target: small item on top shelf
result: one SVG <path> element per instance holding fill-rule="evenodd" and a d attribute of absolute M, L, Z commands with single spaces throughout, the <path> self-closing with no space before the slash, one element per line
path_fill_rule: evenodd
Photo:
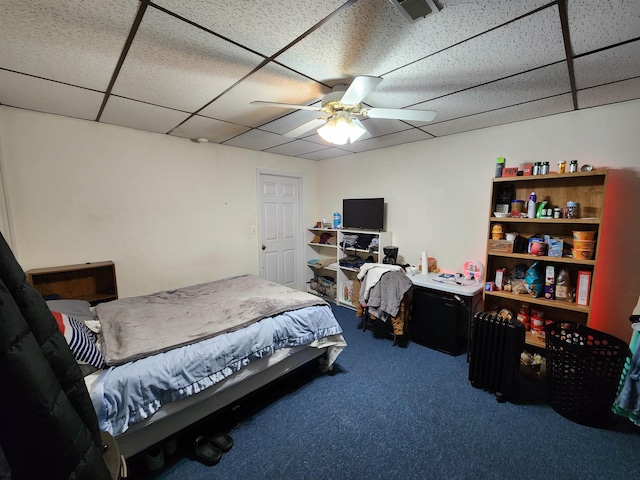
<path fill-rule="evenodd" d="M 505 168 L 505 158 L 503 157 L 498 157 L 496 161 L 496 166 L 495 177 L 497 178 L 502 177 L 504 166 Z"/>
<path fill-rule="evenodd" d="M 566 161 L 560 161 L 562 162 L 558 162 L 557 167 L 558 165 L 558 173 L 563 174 L 561 173 L 565 173 L 566 167 Z"/>
<path fill-rule="evenodd" d="M 546 216 L 546 206 L 548 202 L 546 201 L 542 201 L 537 205 L 536 212 L 536 218 L 542 218 Z"/>
<path fill-rule="evenodd" d="M 548 161 L 544 161 L 546 162 L 542 162 L 541 170 L 541 174 L 545 175 L 548 174 L 549 174 L 550 168 L 550 166 Z"/>
<path fill-rule="evenodd" d="M 572 173 L 577 172 L 578 170 L 578 161 L 576 160 L 571 160 L 570 163 L 569 168 L 569 172 Z"/>
<path fill-rule="evenodd" d="M 535 192 L 531 192 L 529 199 L 527 210 L 528 218 L 535 218 L 536 214 L 536 206 L 537 196 Z"/>
<path fill-rule="evenodd" d="M 567 204 L 567 213 L 566 217 L 571 219 L 575 219 L 579 218 L 578 213 L 579 204 L 577 202 L 573 201 L 568 201 Z"/>

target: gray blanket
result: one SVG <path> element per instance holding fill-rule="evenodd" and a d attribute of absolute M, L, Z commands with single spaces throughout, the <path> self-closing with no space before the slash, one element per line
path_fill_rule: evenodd
<path fill-rule="evenodd" d="M 142 296 L 122 299 L 96 305 L 96 309 L 101 325 L 100 346 L 108 365 L 117 365 L 225 333 L 236 330 L 267 317 L 313 305 L 326 305 L 325 301 L 316 296 L 296 290 L 250 275 L 244 275 L 203 284 Z"/>

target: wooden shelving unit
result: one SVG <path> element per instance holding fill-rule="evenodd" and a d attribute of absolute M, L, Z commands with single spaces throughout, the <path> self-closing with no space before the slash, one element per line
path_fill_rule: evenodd
<path fill-rule="evenodd" d="M 603 218 L 607 178 L 607 171 L 599 171 L 496 178 L 493 181 L 488 228 L 489 239 L 494 225 L 501 223 L 505 232 L 514 232 L 525 238 L 546 234 L 562 239 L 565 244 L 573 245 L 573 230 L 595 231 L 597 241 Z M 492 306 L 509 309 L 515 316 L 523 302 L 544 311 L 546 319 L 570 321 L 588 325 L 591 311 L 590 306 L 558 300 L 551 300 L 526 294 L 518 294 L 502 291 L 485 291 L 483 295 L 485 311 Z M 541 262 L 545 265 L 554 265 L 557 273 L 560 268 L 567 269 L 575 288 L 579 269 L 591 272 L 591 286 L 593 286 L 598 264 L 598 252 L 599 242 L 596 242 L 595 257 L 590 260 L 578 259 L 565 255 L 561 257 L 543 256 L 536 256 L 521 252 L 509 253 L 487 251 L 486 263 L 487 281 L 494 281 L 496 269 L 506 268 L 507 276 L 511 275 L 516 265 L 523 264 L 528 267 L 534 262 Z M 513 191 L 513 199 L 528 200 L 530 193 L 536 191 L 537 201 L 547 201 L 550 206 L 565 207 L 567 201 L 579 202 L 579 218 L 501 218 L 493 217 L 504 184 L 511 184 Z M 544 348 L 544 338 L 533 332 L 527 332 L 526 343 L 538 347 Z"/>
<path fill-rule="evenodd" d="M 65 299 L 76 299 L 85 300 L 93 304 L 118 299 L 115 265 L 112 261 L 104 261 L 81 264 L 31 269 L 26 272 L 27 279 L 44 298 L 55 296 Z"/>

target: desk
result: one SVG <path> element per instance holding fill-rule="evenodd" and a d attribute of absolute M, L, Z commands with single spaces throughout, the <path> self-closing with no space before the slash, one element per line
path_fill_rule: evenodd
<path fill-rule="evenodd" d="M 469 335 L 468 331 L 471 317 L 479 303 L 483 286 L 480 282 L 463 281 L 466 285 L 462 285 L 452 282 L 438 283 L 438 274 L 434 273 L 408 275 L 414 285 L 410 328 L 411 340 L 416 343 L 452 355 L 459 355 L 466 350 Z"/>

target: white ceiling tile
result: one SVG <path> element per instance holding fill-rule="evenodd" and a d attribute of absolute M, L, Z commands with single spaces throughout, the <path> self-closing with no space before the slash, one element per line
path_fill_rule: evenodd
<path fill-rule="evenodd" d="M 0 30 L 0 67 L 88 88 L 105 91 L 113 74 L 138 8 L 138 3 L 130 0 L 67 0 L 63 1 L 37 0 L 3 0 L 0 4 L 0 16 L 2 20 Z"/>
<path fill-rule="evenodd" d="M 374 137 L 402 131 L 409 129 L 411 126 L 403 121 L 392 119 L 365 119 L 361 121 L 363 125 L 367 130 L 370 137 Z"/>
<path fill-rule="evenodd" d="M 321 160 L 339 157 L 351 154 L 353 153 L 335 148 L 327 148 L 327 149 L 309 153 L 307 154 L 299 155 L 299 157 L 311 160 Z"/>
<path fill-rule="evenodd" d="M 434 110 L 438 112 L 435 120 L 431 122 L 410 122 L 418 126 L 429 125 L 461 117 L 489 111 L 517 104 L 570 92 L 571 88 L 566 61 L 477 87 L 419 104 L 415 107 L 426 110 Z"/>
<path fill-rule="evenodd" d="M 188 113 L 178 111 L 139 102 L 111 95 L 100 118 L 101 122 L 154 132 L 161 133 L 167 133 L 189 116 Z"/>
<path fill-rule="evenodd" d="M 145 15 L 113 89 L 113 93 L 122 96 L 184 111 L 195 111 L 208 103 L 246 75 L 262 61 L 261 57 L 150 7 Z"/>
<path fill-rule="evenodd" d="M 228 145 L 255 150 L 264 150 L 290 142 L 291 140 L 283 136 L 255 129 L 253 129 L 224 142 L 225 145 Z"/>
<path fill-rule="evenodd" d="M 569 29 L 573 54 L 578 55 L 611 45 L 636 38 L 640 35 L 640 0 L 569 0 L 568 8 Z"/>
<path fill-rule="evenodd" d="M 6 71 L 0 69 L 0 104 L 31 110 L 90 120 L 95 120 L 103 100 L 104 94 L 94 91 Z"/>
<path fill-rule="evenodd" d="M 270 153 L 274 153 L 292 156 L 298 156 L 323 150 L 327 148 L 320 145 L 302 140 L 293 140 L 291 142 L 267 149 L 265 151 Z"/>
<path fill-rule="evenodd" d="M 155 3 L 210 30 L 266 56 L 273 55 L 312 27 L 320 19 L 324 18 L 343 4 L 346 0 L 324 0 L 320 2 L 313 0 L 280 0 L 275 2 L 226 0 L 168 0 L 156 0 Z"/>
<path fill-rule="evenodd" d="M 574 60 L 574 68 L 577 88 L 580 89 L 604 84 L 632 77 L 640 76 L 640 40 L 616 47 L 580 57 Z"/>
<path fill-rule="evenodd" d="M 262 0 L 258 2 L 247 0 L 64 0 L 2 0 L 0 6 L 0 104 L 79 118 L 97 119 L 103 97 L 115 74 L 113 90 L 99 121 L 190 138 L 205 137 L 208 141 L 314 159 L 320 159 L 429 138 L 429 134 L 444 135 L 574 110 L 573 99 L 583 108 L 640 98 L 640 0 L 438 0 L 441 11 L 415 23 L 408 23 L 388 0 Z M 357 75 L 379 75 L 385 79 L 365 100 L 363 106 L 437 110 L 436 120 L 425 124 L 381 119 L 362 119 L 367 132 L 357 142 L 344 148 L 327 144 L 313 129 L 297 140 L 282 135 L 326 113 L 249 104 L 254 100 L 314 106 L 332 85 L 351 82 Z M 570 39 L 577 89 L 569 83 L 564 36 Z M 560 8 L 566 5 L 569 18 L 566 33 L 560 21 Z M 124 51 L 129 35 L 132 41 L 130 50 Z M 143 15 L 139 25 L 133 21 L 138 13 Z M 124 53 L 120 71 L 115 69 Z"/>
<path fill-rule="evenodd" d="M 342 146 L 340 147 L 353 152 L 360 152 L 404 144 L 433 138 L 433 136 L 425 132 L 418 129 L 410 129 L 404 131 L 377 137 L 355 142 L 355 143 Z"/>
<path fill-rule="evenodd" d="M 245 132 L 250 128 L 243 126 L 195 115 L 190 118 L 170 132 L 171 135 L 192 139 L 205 138 L 210 142 L 217 143 L 221 143 Z"/>
<path fill-rule="evenodd" d="M 573 104 L 571 94 L 566 94 L 558 96 L 505 108 L 493 111 L 452 120 L 425 127 L 422 128 L 437 136 L 442 136 L 494 126 L 500 125 L 567 112 L 573 110 Z"/>
<path fill-rule="evenodd" d="M 257 100 L 282 103 L 309 105 L 321 99 L 330 90 L 322 85 L 276 64 L 269 64 L 253 74 L 240 84 L 234 87 L 205 108 L 199 112 L 199 114 L 226 121 L 245 124 L 249 126 L 256 127 L 292 111 L 291 109 L 250 105 L 251 101 Z"/>
<path fill-rule="evenodd" d="M 510 0 L 506 2 L 499 0 L 470 1 L 461 3 L 442 1 L 445 6 L 441 12 L 411 25 L 399 14 L 391 3 L 385 0 L 359 0 L 276 59 L 307 75 L 322 81 L 331 82 L 350 80 L 357 75 L 381 75 L 461 41 L 508 21 L 547 3 L 543 0 Z"/>
<path fill-rule="evenodd" d="M 636 99 L 640 99 L 640 76 L 636 78 L 581 90 L 577 91 L 578 105 L 580 109 Z"/>
<path fill-rule="evenodd" d="M 285 115 L 275 120 L 262 125 L 260 128 L 273 133 L 283 134 L 288 132 L 315 118 L 321 118 L 326 117 L 324 113 L 318 111 L 300 110 L 295 111 L 284 109 L 282 111 Z M 310 104 L 314 106 L 319 105 L 319 102 Z"/>
<path fill-rule="evenodd" d="M 470 40 L 386 75 L 384 81 L 367 97 L 366 101 L 376 107 L 399 108 L 415 104 L 478 85 L 563 60 L 565 56 L 557 7 L 551 7 L 495 30 L 490 31 Z"/>

